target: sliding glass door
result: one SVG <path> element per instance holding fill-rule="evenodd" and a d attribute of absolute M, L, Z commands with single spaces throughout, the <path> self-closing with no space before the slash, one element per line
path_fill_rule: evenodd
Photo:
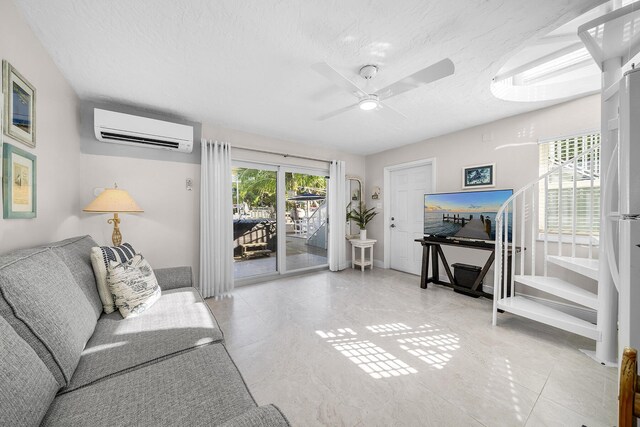
<path fill-rule="evenodd" d="M 328 229 L 327 177 L 322 173 L 311 173 L 302 171 L 284 170 L 284 182 L 286 190 L 285 216 L 286 224 L 286 248 L 285 267 L 286 271 L 292 271 L 327 265 Z"/>
<path fill-rule="evenodd" d="M 329 227 L 327 189 L 327 171 L 243 162 L 234 162 L 232 190 L 234 215 L 234 274 L 236 281 L 253 280 L 257 278 L 328 266 L 328 239 Z"/>
<path fill-rule="evenodd" d="M 234 278 L 239 279 L 274 274 L 278 272 L 277 205 L 277 192 L 278 172 L 277 167 L 238 162 L 234 163 L 232 185 L 234 229 Z"/>

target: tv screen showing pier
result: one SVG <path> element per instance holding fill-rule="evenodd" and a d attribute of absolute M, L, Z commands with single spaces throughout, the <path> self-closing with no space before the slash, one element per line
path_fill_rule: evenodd
<path fill-rule="evenodd" d="M 474 191 L 447 193 L 424 194 L 424 234 L 430 236 L 474 240 L 495 241 L 496 229 L 496 215 L 499 209 L 513 193 L 513 189 L 505 190 Z M 512 221 L 509 217 L 509 226 Z M 509 240 L 512 235 L 509 231 Z"/>

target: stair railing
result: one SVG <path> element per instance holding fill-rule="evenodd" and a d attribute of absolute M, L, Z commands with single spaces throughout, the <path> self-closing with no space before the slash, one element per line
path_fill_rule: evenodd
<path fill-rule="evenodd" d="M 600 169 L 599 156 L 600 144 L 595 144 L 575 157 L 560 164 L 516 192 L 501 206 L 496 215 L 495 228 L 495 260 L 493 306 L 493 326 L 497 321 L 497 303 L 503 298 L 516 295 L 514 276 L 528 274 L 534 276 L 538 273 L 537 264 L 538 241 L 541 241 L 543 262 L 542 267 L 542 275 L 548 276 L 548 257 L 551 253 L 558 256 L 569 255 L 576 258 L 576 250 L 579 245 L 586 245 L 588 251 L 587 258 L 592 259 L 594 255 L 593 247 L 598 245 L 600 210 L 595 197 L 599 192 Z M 579 209 L 587 209 L 588 220 L 578 216 Z M 554 213 L 550 206 L 556 208 Z M 541 198 L 544 204 L 539 203 Z"/>
<path fill-rule="evenodd" d="M 308 219 L 307 228 L 307 234 L 308 238 L 314 235 L 322 226 L 326 222 L 327 218 L 328 211 L 326 201 L 323 201 L 319 206 Z"/>

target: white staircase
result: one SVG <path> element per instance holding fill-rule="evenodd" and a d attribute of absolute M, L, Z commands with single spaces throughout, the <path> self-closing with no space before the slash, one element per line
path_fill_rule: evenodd
<path fill-rule="evenodd" d="M 591 258 L 580 258 L 565 256 L 548 255 L 546 259 L 550 262 L 577 273 L 581 274 L 595 280 L 598 280 L 599 268 L 599 260 Z"/>
<path fill-rule="evenodd" d="M 327 249 L 328 245 L 328 206 L 325 200 L 320 205 L 308 219 L 307 221 L 306 232 L 307 237 L 306 242 L 308 245 L 317 247 Z"/>
<path fill-rule="evenodd" d="M 599 310 L 598 295 L 586 289 L 595 289 L 599 271 L 599 262 L 596 256 L 598 250 L 599 192 L 600 168 L 593 159 L 598 159 L 599 143 L 594 143 L 585 148 L 580 155 L 556 167 L 532 183 L 516 192 L 500 209 L 496 218 L 496 272 L 494 276 L 494 298 L 493 325 L 497 324 L 500 310 L 577 334 L 598 341 L 602 338 L 597 325 L 568 313 L 577 310 L 559 310 L 568 304 L 590 310 Z M 537 290 L 536 297 L 529 296 L 532 289 Z M 567 277 L 576 282 L 571 284 Z"/>

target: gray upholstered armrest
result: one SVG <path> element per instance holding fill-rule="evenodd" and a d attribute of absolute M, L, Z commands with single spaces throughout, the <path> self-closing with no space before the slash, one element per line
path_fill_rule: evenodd
<path fill-rule="evenodd" d="M 160 287 L 163 291 L 166 290 L 193 286 L 192 267 L 187 266 L 185 267 L 178 267 L 155 269 L 154 272 Z"/>
<path fill-rule="evenodd" d="M 265 427 L 290 426 L 288 421 L 278 408 L 273 405 L 267 405 L 252 409 L 223 423 L 220 427 Z"/>

